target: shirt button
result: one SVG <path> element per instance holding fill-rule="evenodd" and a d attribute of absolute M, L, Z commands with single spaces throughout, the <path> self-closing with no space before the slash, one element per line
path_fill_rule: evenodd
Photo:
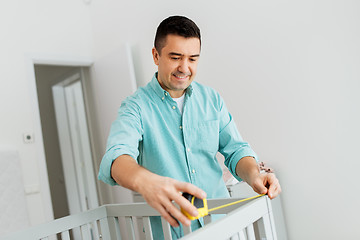
<path fill-rule="evenodd" d="M 165 96 L 167 96 L 168 95 L 165 91 Z"/>
<path fill-rule="evenodd" d="M 196 172 L 194 168 L 192 171 L 192 173 L 195 173 Z"/>
<path fill-rule="evenodd" d="M 162 100 L 164 100 L 164 97 L 162 97 Z"/>
<path fill-rule="evenodd" d="M 176 109 L 176 107 L 174 106 L 171 108 Z"/>
<path fill-rule="evenodd" d="M 181 129 L 182 129 L 182 126 L 178 127 Z"/>
<path fill-rule="evenodd" d="M 187 151 L 190 152 L 190 148 L 187 148 Z"/>

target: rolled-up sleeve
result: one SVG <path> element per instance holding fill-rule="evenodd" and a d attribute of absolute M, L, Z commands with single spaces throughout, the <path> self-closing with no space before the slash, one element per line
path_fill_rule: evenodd
<path fill-rule="evenodd" d="M 119 109 L 117 118 L 112 124 L 107 142 L 106 153 L 105 153 L 101 162 L 98 177 L 98 179 L 108 184 L 113 185 L 118 185 L 111 176 L 111 168 L 113 161 L 117 158 L 122 155 L 129 155 L 136 160 L 139 155 L 139 149 L 138 151 L 139 142 L 142 140 L 143 132 L 140 107 L 129 99 L 126 99 L 122 104 Z"/>
<path fill-rule="evenodd" d="M 220 117 L 220 121 L 219 144 L 219 152 L 226 158 L 224 163 L 227 167 L 231 173 L 237 180 L 242 181 L 242 180 L 236 173 L 236 166 L 239 160 L 244 157 L 249 156 L 253 157 L 257 160 L 256 153 L 252 149 L 248 143 L 243 140 L 230 113 L 228 111 L 222 98 L 218 95 L 218 101 L 220 112 L 219 111 Z"/>

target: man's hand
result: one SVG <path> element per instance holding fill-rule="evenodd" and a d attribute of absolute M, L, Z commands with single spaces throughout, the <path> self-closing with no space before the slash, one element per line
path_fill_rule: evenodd
<path fill-rule="evenodd" d="M 197 209 L 186 199 L 182 195 L 183 191 L 202 199 L 207 197 L 204 191 L 192 184 L 175 180 L 170 178 L 157 175 L 138 165 L 134 159 L 128 155 L 123 155 L 114 160 L 111 170 L 111 174 L 113 178 L 118 184 L 122 186 L 140 193 L 145 199 L 149 205 L 156 209 L 172 226 L 177 227 L 178 223 L 177 220 L 188 227 L 191 222 L 173 203 L 173 201 L 190 214 L 194 216 L 198 215 Z"/>
<path fill-rule="evenodd" d="M 281 192 L 281 187 L 278 180 L 275 175 L 276 174 L 270 173 L 261 173 L 259 174 L 253 178 L 249 184 L 254 190 L 256 192 L 260 194 L 266 194 L 268 195 L 270 199 L 272 199 L 278 196 Z"/>
<path fill-rule="evenodd" d="M 139 191 L 145 199 L 149 205 L 156 209 L 172 226 L 177 227 L 179 223 L 174 219 L 176 219 L 186 226 L 189 226 L 191 222 L 177 207 L 175 207 L 172 201 L 176 202 L 179 206 L 192 215 L 197 217 L 198 213 L 196 208 L 186 199 L 182 196 L 182 192 L 186 192 L 197 197 L 202 199 L 207 197 L 204 191 L 192 184 L 175 180 L 174 179 L 153 174 L 144 186 L 140 187 Z"/>
<path fill-rule="evenodd" d="M 271 200 L 281 193 L 281 187 L 278 180 L 275 175 L 276 174 L 270 173 L 260 173 L 259 167 L 256 162 L 254 158 L 250 157 L 243 157 L 238 163 L 236 167 L 236 171 L 237 175 L 249 184 L 254 190 L 256 192 L 260 194 L 267 194 Z"/>

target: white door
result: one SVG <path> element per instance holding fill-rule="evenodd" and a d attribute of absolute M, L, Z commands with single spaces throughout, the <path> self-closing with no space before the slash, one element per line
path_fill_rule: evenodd
<path fill-rule="evenodd" d="M 93 164 L 89 138 L 88 128 L 81 82 L 81 74 L 77 73 L 66 79 L 60 83 L 52 87 L 59 138 L 62 162 L 63 166 L 66 190 L 70 214 L 74 214 L 79 212 L 98 207 L 98 201 Z"/>

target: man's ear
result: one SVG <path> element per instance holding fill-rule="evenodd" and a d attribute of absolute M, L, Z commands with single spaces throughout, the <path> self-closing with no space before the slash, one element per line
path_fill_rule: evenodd
<path fill-rule="evenodd" d="M 158 67 L 159 63 L 159 54 L 155 47 L 153 47 L 152 50 L 153 59 L 156 66 L 157 65 Z"/>

